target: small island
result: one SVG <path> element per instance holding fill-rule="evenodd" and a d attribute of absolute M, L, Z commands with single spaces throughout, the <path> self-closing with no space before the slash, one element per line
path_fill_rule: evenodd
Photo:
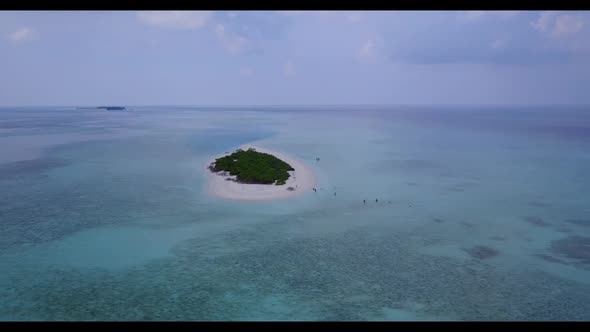
<path fill-rule="evenodd" d="M 226 199 L 245 201 L 264 201 L 288 198 L 314 192 L 316 181 L 313 171 L 303 162 L 287 154 L 248 144 L 240 146 L 234 153 L 227 152 L 224 156 L 209 160 L 203 168 L 208 174 L 206 189 L 210 195 Z"/>
<path fill-rule="evenodd" d="M 215 173 L 224 172 L 235 177 L 234 181 L 239 183 L 252 184 L 266 184 L 285 185 L 290 176 L 289 171 L 295 171 L 292 166 L 271 154 L 259 152 L 252 148 L 245 150 L 239 149 L 232 154 L 216 159 L 208 168 Z"/>
<path fill-rule="evenodd" d="M 122 106 L 99 106 L 101 107 L 97 107 L 97 109 L 103 109 L 109 111 L 122 111 L 126 110 L 126 108 Z"/>
<path fill-rule="evenodd" d="M 110 111 L 125 111 L 126 109 L 126 107 L 120 106 L 100 106 L 98 107 L 77 107 L 77 109 L 100 109 Z"/>

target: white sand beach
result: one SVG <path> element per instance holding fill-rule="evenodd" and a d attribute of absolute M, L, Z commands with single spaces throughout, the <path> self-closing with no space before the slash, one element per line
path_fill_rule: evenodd
<path fill-rule="evenodd" d="M 310 167 L 306 166 L 303 162 L 285 154 L 267 149 L 251 145 L 243 145 L 239 147 L 245 150 L 252 148 L 259 152 L 271 154 L 291 165 L 295 170 L 288 173 L 292 174 L 284 185 L 243 184 L 226 180 L 227 176 L 217 174 L 210 171 L 208 167 L 216 158 L 210 159 L 204 167 L 204 171 L 208 173 L 208 181 L 207 188 L 209 194 L 222 198 L 235 200 L 250 201 L 263 201 L 280 199 L 284 199 L 308 193 L 316 186 L 316 179 L 314 174 Z M 294 191 L 287 190 L 288 187 L 294 187 Z"/>

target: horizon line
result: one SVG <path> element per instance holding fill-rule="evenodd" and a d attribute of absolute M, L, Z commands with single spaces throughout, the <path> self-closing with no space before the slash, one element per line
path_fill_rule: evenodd
<path fill-rule="evenodd" d="M 422 104 L 416 103 L 397 104 L 391 103 L 387 103 L 373 104 L 369 103 L 333 104 L 126 104 L 107 103 L 103 104 L 85 104 L 63 105 L 54 104 L 38 105 L 0 105 L 0 108 L 25 108 L 29 107 L 33 108 L 38 107 L 62 107 L 66 108 L 77 107 L 104 107 L 108 106 L 113 107 L 117 106 L 126 107 L 226 107 L 230 108 L 253 107 L 344 107 L 373 106 L 373 107 L 384 106 L 448 106 L 452 107 L 471 106 L 518 106 L 522 107 L 557 106 L 563 106 L 590 107 L 590 104 L 566 103 L 545 103 L 541 104 L 527 103 L 437 103 L 426 103 Z"/>

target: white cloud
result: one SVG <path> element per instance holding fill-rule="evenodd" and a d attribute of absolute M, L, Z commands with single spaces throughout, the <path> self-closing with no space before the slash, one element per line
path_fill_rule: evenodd
<path fill-rule="evenodd" d="M 463 11 L 458 14 L 458 18 L 462 20 L 473 21 L 478 21 L 486 17 L 494 17 L 503 19 L 507 19 L 512 18 L 520 14 L 520 11 Z"/>
<path fill-rule="evenodd" d="M 506 18 L 504 19 L 512 18 L 520 14 L 522 12 L 520 11 L 511 11 L 507 10 L 505 11 L 500 11 L 494 12 L 501 18 Z"/>
<path fill-rule="evenodd" d="M 284 74 L 287 76 L 294 76 L 296 73 L 294 65 L 292 61 L 290 60 L 288 60 L 285 64 L 283 70 Z"/>
<path fill-rule="evenodd" d="M 557 37 L 566 35 L 570 35 L 576 33 L 581 30 L 584 24 L 583 19 L 577 16 L 567 15 L 560 15 L 555 18 L 555 23 L 554 28 L 552 32 L 552 35 Z"/>
<path fill-rule="evenodd" d="M 500 39 L 496 39 L 491 45 L 491 48 L 495 50 L 500 50 L 506 48 L 508 41 L 508 39 L 504 38 L 498 38 Z"/>
<path fill-rule="evenodd" d="M 240 76 L 249 77 L 253 75 L 254 74 L 254 70 L 252 68 L 248 67 L 243 67 L 239 69 Z"/>
<path fill-rule="evenodd" d="M 538 19 L 532 22 L 531 25 L 535 30 L 549 34 L 554 37 L 560 37 L 574 34 L 580 31 L 584 25 L 584 21 L 581 17 L 567 14 L 563 14 L 559 15 L 555 12 L 551 11 L 545 11 L 539 15 Z"/>
<path fill-rule="evenodd" d="M 370 58 L 374 57 L 375 49 L 375 44 L 372 39 L 369 39 L 362 45 L 359 51 L 359 55 L 364 58 Z"/>
<path fill-rule="evenodd" d="M 547 11 L 540 13 L 538 20 L 531 22 L 531 26 L 536 30 L 543 32 L 547 31 L 550 27 L 556 14 L 555 12 Z"/>
<path fill-rule="evenodd" d="M 335 14 L 340 13 L 337 11 L 322 11 L 318 10 L 308 11 L 302 10 L 304 11 L 298 10 L 287 10 L 285 11 L 275 11 L 279 14 L 285 15 L 288 16 L 323 16 Z"/>
<path fill-rule="evenodd" d="M 461 13 L 459 17 L 468 20 L 478 20 L 482 18 L 486 13 L 485 11 L 465 11 Z"/>
<path fill-rule="evenodd" d="M 208 11 L 142 11 L 136 13 L 137 18 L 142 22 L 151 25 L 166 28 L 187 30 L 194 29 L 198 29 L 206 25 L 212 13 Z"/>
<path fill-rule="evenodd" d="M 221 24 L 217 24 L 215 31 L 218 39 L 223 45 L 230 53 L 238 53 L 245 48 L 249 44 L 249 40 L 242 36 L 226 31 L 225 27 Z"/>
<path fill-rule="evenodd" d="M 376 59 L 379 54 L 380 50 L 383 45 L 383 41 L 380 39 L 369 38 L 361 46 L 358 51 L 358 56 L 363 60 L 368 61 L 372 61 Z"/>
<path fill-rule="evenodd" d="M 347 21 L 350 23 L 356 23 L 362 20 L 362 16 L 360 13 L 354 12 L 347 16 Z"/>
<path fill-rule="evenodd" d="M 137 13 L 137 18 L 144 23 L 155 26 L 166 28 L 184 30 L 199 29 L 207 25 L 213 23 L 211 12 L 207 11 L 143 11 Z M 223 46 L 227 50 L 231 53 L 238 53 L 244 49 L 249 43 L 248 39 L 240 35 L 227 31 L 224 25 L 218 23 L 213 30 L 218 40 Z M 231 19 L 235 19 L 239 13 L 234 12 L 230 12 L 226 15 Z"/>
<path fill-rule="evenodd" d="M 303 15 L 307 13 L 306 11 L 288 10 L 284 11 L 280 10 L 275 12 L 278 14 L 279 14 L 287 16 L 294 16 Z"/>
<path fill-rule="evenodd" d="M 498 15 L 503 18 L 512 18 L 520 14 L 522 12 L 518 10 L 506 10 L 498 12 Z"/>
<path fill-rule="evenodd" d="M 35 34 L 34 34 L 33 30 L 27 27 L 23 27 L 23 28 L 17 30 L 8 35 L 8 38 L 14 42 L 19 43 L 21 43 L 33 40 Z"/>

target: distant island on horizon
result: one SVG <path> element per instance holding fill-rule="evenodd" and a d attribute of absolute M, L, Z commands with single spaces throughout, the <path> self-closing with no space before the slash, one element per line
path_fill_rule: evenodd
<path fill-rule="evenodd" d="M 126 110 L 126 107 L 122 106 L 101 106 L 97 107 L 79 107 L 76 109 L 103 109 L 109 111 L 124 110 L 122 111 Z"/>

